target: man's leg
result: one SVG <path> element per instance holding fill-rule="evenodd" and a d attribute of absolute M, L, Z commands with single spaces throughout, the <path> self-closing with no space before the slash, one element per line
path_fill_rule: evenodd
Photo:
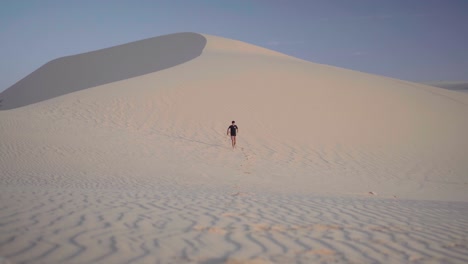
<path fill-rule="evenodd" d="M 234 149 L 235 145 L 236 137 L 235 136 L 231 136 L 232 146 Z"/>

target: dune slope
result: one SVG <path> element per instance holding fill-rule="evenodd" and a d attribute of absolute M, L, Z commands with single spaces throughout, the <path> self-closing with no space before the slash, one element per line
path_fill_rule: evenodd
<path fill-rule="evenodd" d="M 81 182 L 91 180 L 95 184 L 108 176 L 109 166 L 123 166 L 113 174 L 120 182 L 128 181 L 128 168 L 135 172 L 134 178 L 160 174 L 169 169 L 176 174 L 195 174 L 199 172 L 229 178 L 248 173 L 249 187 L 253 184 L 279 189 L 290 188 L 303 192 L 357 193 L 378 192 L 389 197 L 395 195 L 409 198 L 467 200 L 466 186 L 468 171 L 468 142 L 463 139 L 468 131 L 468 100 L 464 95 L 431 87 L 303 61 L 243 43 L 210 36 L 202 36 L 208 40 L 201 56 L 172 68 L 67 94 L 67 85 L 50 90 L 40 86 L 23 86 L 21 92 L 16 93 L 15 86 L 1 94 L 5 105 L 24 105 L 23 91 L 52 99 L 28 106 L 2 112 L 2 162 L 5 174 L 15 181 L 18 174 L 35 175 L 42 170 L 49 178 L 51 169 L 66 181 Z M 236 119 L 240 128 L 239 147 L 235 152 L 229 150 L 228 138 L 223 134 L 232 119 Z M 63 76 L 75 76 L 77 68 L 88 68 L 89 53 L 70 58 L 72 67 L 62 69 Z M 155 53 L 167 52 L 172 44 L 163 37 L 162 45 L 155 39 L 139 42 L 149 50 L 154 44 Z M 108 49 L 123 57 L 133 55 L 132 44 Z M 114 53 L 109 54 L 100 64 L 99 71 L 112 72 Z M 63 79 L 53 66 L 37 69 L 53 83 L 53 76 Z M 37 72 L 30 74 L 30 83 L 39 83 L 42 79 Z M 172 162 L 163 161 L 172 155 Z M 77 172 L 88 177 L 76 177 Z"/>

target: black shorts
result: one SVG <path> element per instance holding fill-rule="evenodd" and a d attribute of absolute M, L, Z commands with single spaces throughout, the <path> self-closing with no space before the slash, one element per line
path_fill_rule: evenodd
<path fill-rule="evenodd" d="M 230 133 L 232 134 L 230 135 L 235 137 L 236 135 L 236 133 Z"/>

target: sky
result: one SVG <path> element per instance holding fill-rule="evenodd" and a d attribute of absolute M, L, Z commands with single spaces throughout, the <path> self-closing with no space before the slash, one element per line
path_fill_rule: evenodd
<path fill-rule="evenodd" d="M 271 49 L 306 60 L 394 78 L 418 82 L 455 81 L 468 81 L 468 0 L 159 0 L 20 0 L 0 0 L 0 91 L 4 90 L 49 61 L 60 57 L 77 54 L 167 34 L 182 32 L 204 33 L 238 40 Z"/>

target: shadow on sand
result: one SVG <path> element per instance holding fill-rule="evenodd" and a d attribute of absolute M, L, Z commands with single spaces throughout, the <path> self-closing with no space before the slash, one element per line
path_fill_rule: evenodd
<path fill-rule="evenodd" d="M 206 44 L 206 38 L 200 34 L 192 33 L 178 33 L 143 40 L 86 53 L 60 58 L 47 63 L 4 91 L 0 95 L 0 110 L 6 110 L 20 107 L 39 102 L 59 96 L 89 88 L 138 76 L 166 69 L 186 62 L 200 56 Z"/>

